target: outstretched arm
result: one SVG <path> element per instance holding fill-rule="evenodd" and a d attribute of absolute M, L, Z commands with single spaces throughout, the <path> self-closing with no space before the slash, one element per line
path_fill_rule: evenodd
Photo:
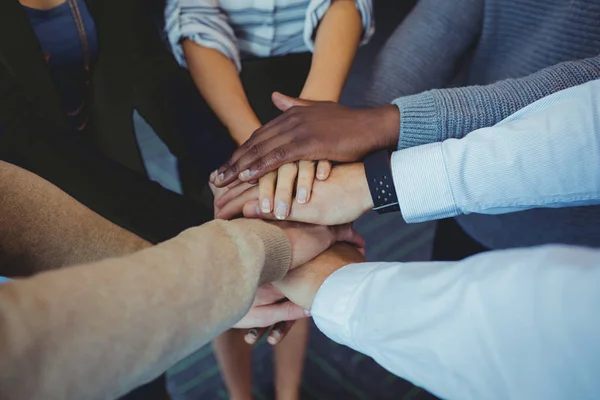
<path fill-rule="evenodd" d="M 454 399 L 559 398 L 594 398 L 600 389 L 600 382 L 596 377 L 600 362 L 600 347 L 596 344 L 600 330 L 600 319 L 596 310 L 600 303 L 598 284 L 600 277 L 600 251 L 564 246 L 545 246 L 540 248 L 490 252 L 458 262 L 360 263 L 355 254 L 339 248 L 324 254 L 305 266 L 293 271 L 276 285 L 288 298 L 304 307 L 311 307 L 313 318 L 320 330 L 333 340 L 372 357 L 385 368 L 442 398 Z"/>
<path fill-rule="evenodd" d="M 148 242 L 110 222 L 81 204 L 47 181 L 27 171 L 13 165 L 0 161 L 0 275 L 11 276 L 26 276 L 46 270 L 128 254 L 149 246 Z"/>

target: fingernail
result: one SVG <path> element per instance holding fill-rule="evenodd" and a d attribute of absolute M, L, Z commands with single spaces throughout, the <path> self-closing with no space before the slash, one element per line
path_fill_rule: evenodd
<path fill-rule="evenodd" d="M 212 172 L 209 179 L 210 179 L 211 182 L 214 182 L 215 179 L 218 174 L 218 171 L 216 170 Z"/>
<path fill-rule="evenodd" d="M 279 202 L 275 211 L 275 217 L 280 220 L 284 220 L 287 216 L 288 209 L 288 205 L 287 204 L 283 202 Z"/>
<path fill-rule="evenodd" d="M 275 330 L 271 332 L 268 338 L 268 342 L 271 344 L 276 344 L 280 338 L 281 336 L 281 334 L 279 330 Z"/>
<path fill-rule="evenodd" d="M 251 329 L 247 332 L 247 336 L 252 339 L 256 339 L 258 335 L 258 333 L 256 329 Z"/>
<path fill-rule="evenodd" d="M 308 198 L 308 192 L 306 188 L 300 188 L 298 191 L 297 195 L 297 199 L 298 203 L 303 204 L 304 204 L 307 202 Z"/>
<path fill-rule="evenodd" d="M 261 211 L 264 213 L 269 213 L 271 212 L 271 208 L 270 201 L 268 198 L 264 198 L 261 202 Z"/>
<path fill-rule="evenodd" d="M 317 178 L 321 180 L 325 179 L 327 175 L 326 176 L 326 171 L 322 170 L 319 170 L 317 174 Z"/>
<path fill-rule="evenodd" d="M 239 179 L 244 181 L 249 179 L 250 177 L 250 171 L 248 170 L 243 170 L 239 175 Z"/>
<path fill-rule="evenodd" d="M 219 183 L 224 181 L 224 174 L 223 173 L 219 174 L 216 178 L 216 182 Z"/>
<path fill-rule="evenodd" d="M 307 317 L 311 317 L 312 315 L 310 311 L 311 310 L 304 310 L 304 315 Z"/>
<path fill-rule="evenodd" d="M 257 204 L 255 208 L 255 213 L 258 215 L 260 215 L 262 212 L 259 206 Z"/>

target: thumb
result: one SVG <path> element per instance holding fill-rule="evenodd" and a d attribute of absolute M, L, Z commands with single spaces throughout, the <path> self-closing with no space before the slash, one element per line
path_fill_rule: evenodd
<path fill-rule="evenodd" d="M 310 315 L 305 309 L 289 301 L 260 307 L 256 309 L 257 313 L 256 318 L 257 327 L 264 327 L 272 325 L 282 321 L 291 321 L 306 318 Z"/>
<path fill-rule="evenodd" d="M 272 102 L 280 111 L 285 112 L 290 108 L 296 106 L 308 106 L 313 105 L 311 101 L 290 97 L 282 94 L 278 92 L 274 92 L 272 95 Z"/>

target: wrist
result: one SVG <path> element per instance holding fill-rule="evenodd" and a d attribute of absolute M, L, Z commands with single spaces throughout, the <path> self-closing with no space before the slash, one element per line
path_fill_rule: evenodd
<path fill-rule="evenodd" d="M 327 85 L 323 82 L 320 84 L 310 84 L 311 80 L 310 75 L 305 86 L 299 97 L 304 100 L 317 101 L 325 101 L 338 102 L 341 95 L 341 90 L 337 90 L 332 88 L 327 88 Z M 311 88 L 315 87 L 315 89 Z"/>
<path fill-rule="evenodd" d="M 374 205 L 367 179 L 364 163 L 356 163 L 356 169 L 355 176 L 353 180 L 357 184 L 356 189 L 357 198 L 359 199 L 360 203 L 361 210 L 363 214 L 370 210 L 374 209 Z"/>
<path fill-rule="evenodd" d="M 386 149 L 396 149 L 398 145 L 400 129 L 400 122 L 401 118 L 399 108 L 395 105 L 392 104 L 378 107 L 367 110 L 368 114 L 368 126 L 375 127 L 376 130 L 373 136 L 374 141 L 372 151 Z"/>

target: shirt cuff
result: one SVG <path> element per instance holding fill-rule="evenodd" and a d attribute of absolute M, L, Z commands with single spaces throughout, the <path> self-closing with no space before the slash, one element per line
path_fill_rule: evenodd
<path fill-rule="evenodd" d="M 307 10 L 304 29 L 304 42 L 308 49 L 312 52 L 314 51 L 314 46 L 315 30 L 331 5 L 332 0 L 312 0 L 309 5 Z M 356 0 L 355 4 L 361 16 L 363 31 L 361 45 L 368 43 L 375 31 L 375 22 L 373 12 L 373 0 Z"/>
<path fill-rule="evenodd" d="M 359 286 L 378 263 L 349 264 L 340 269 L 327 278 L 318 291 L 312 304 L 311 313 L 313 320 L 320 331 L 333 341 L 350 347 L 357 351 L 361 351 L 359 344 L 353 340 L 357 330 L 351 324 L 353 312 L 357 307 L 358 299 L 355 295 Z"/>
<path fill-rule="evenodd" d="M 391 158 L 392 173 L 402 216 L 407 223 L 415 223 L 452 217 L 460 213 L 453 196 L 452 189 L 446 168 L 443 152 L 442 143 L 431 143 L 431 144 L 415 147 L 394 152 Z"/>
<path fill-rule="evenodd" d="M 430 143 L 442 141 L 440 126 L 435 99 L 431 91 L 422 93 L 398 98 L 392 102 L 399 108 L 400 114 L 400 128 L 398 146 L 398 150 L 408 148 Z"/>

